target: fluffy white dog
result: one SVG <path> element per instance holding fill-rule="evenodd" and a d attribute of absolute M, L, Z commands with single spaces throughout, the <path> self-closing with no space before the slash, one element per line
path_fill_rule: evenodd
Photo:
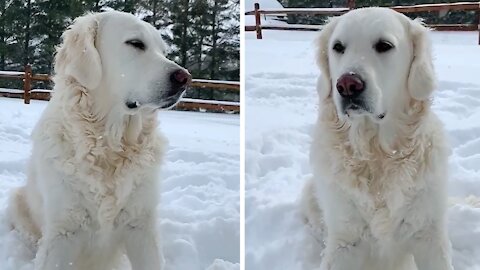
<path fill-rule="evenodd" d="M 192 77 L 188 72 L 165 57 L 163 41 L 155 28 L 130 14 L 112 11 L 104 13 L 90 14 L 77 18 L 74 23 L 63 35 L 63 42 L 58 49 L 55 60 L 54 94 L 33 132 L 33 149 L 29 169 L 27 185 L 15 191 L 12 197 L 9 211 L 14 227 L 39 245 L 35 261 L 35 270 L 71 269 L 82 270 L 111 270 L 119 254 L 125 252 L 134 270 L 146 270 L 161 269 L 162 257 L 158 247 L 155 224 L 158 193 L 158 171 L 165 148 L 165 139 L 156 133 L 157 124 L 156 113 L 158 109 L 171 107 L 178 101 Z"/>
<path fill-rule="evenodd" d="M 320 269 L 325 270 L 391 270 L 395 269 L 452 270 L 449 241 L 446 229 L 446 203 L 447 161 L 450 151 L 446 143 L 442 124 L 432 111 L 430 98 L 435 86 L 435 74 L 433 68 L 428 30 L 418 21 L 386 8 L 366 8 L 352 11 L 329 22 L 323 29 L 317 42 L 319 46 L 317 60 L 322 74 L 318 84 L 320 110 L 311 152 L 311 162 L 314 176 L 304 189 L 302 206 L 308 222 L 317 231 L 326 231 L 326 246 Z"/>

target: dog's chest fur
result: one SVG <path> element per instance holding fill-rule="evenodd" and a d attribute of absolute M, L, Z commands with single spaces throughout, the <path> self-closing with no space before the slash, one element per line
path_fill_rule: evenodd
<path fill-rule="evenodd" d="M 99 147 L 100 149 L 92 148 L 92 151 L 99 151 L 97 156 L 92 155 L 88 161 L 81 165 L 81 172 L 75 175 L 84 175 L 85 178 L 81 182 L 72 181 L 71 185 L 77 185 L 76 190 L 81 190 L 87 202 L 90 203 L 90 211 L 97 216 L 100 225 L 115 226 L 127 222 L 130 217 L 128 212 L 126 212 L 126 206 L 131 204 L 136 190 L 142 187 L 140 185 L 153 185 L 149 181 L 155 181 L 156 175 L 148 175 L 144 172 L 152 172 L 151 168 L 157 165 L 161 159 L 161 152 L 159 148 L 154 145 L 138 145 L 126 148 L 121 152 L 112 151 L 109 147 Z M 137 206 L 141 208 L 145 206 Z"/>
<path fill-rule="evenodd" d="M 328 184 L 336 186 L 347 196 L 364 221 L 368 224 L 371 234 L 378 239 L 392 238 L 398 230 L 417 196 L 426 187 L 427 183 L 424 174 L 429 165 L 434 137 L 420 135 L 411 137 L 396 144 L 391 148 L 387 150 L 383 147 L 377 131 L 372 130 L 372 126 L 368 125 L 349 126 L 343 123 L 333 128 L 332 123 L 319 121 L 320 129 L 313 147 L 323 151 L 311 151 L 317 155 L 312 158 L 313 162 L 319 163 L 323 171 L 322 175 L 329 176 L 324 179 Z"/>
<path fill-rule="evenodd" d="M 117 223 L 126 221 L 131 216 L 139 215 L 143 213 L 131 213 L 125 209 L 127 205 L 131 205 L 137 190 L 146 185 L 153 188 L 158 185 L 149 182 L 156 181 L 157 175 L 148 175 L 157 172 L 156 168 L 160 165 L 163 155 L 164 138 L 156 133 L 157 121 L 154 115 L 145 118 L 141 123 L 137 137 L 133 140 L 128 138 L 129 128 L 138 128 L 138 123 L 133 123 L 129 120 L 118 125 L 122 136 L 118 147 L 112 147 L 107 132 L 108 126 L 101 122 L 95 120 L 95 116 L 88 114 L 88 110 L 84 109 L 77 112 L 73 111 L 67 115 L 68 119 L 50 118 L 42 122 L 34 135 L 43 145 L 36 148 L 47 149 L 46 153 L 57 153 L 50 157 L 54 168 L 66 176 L 63 185 L 70 186 L 71 190 L 80 191 L 79 198 L 88 212 L 93 224 L 97 224 L 101 227 L 115 227 Z M 135 211 L 141 212 L 146 208 L 155 206 L 134 205 Z M 145 199 L 139 201 L 149 201 Z M 82 99 L 76 102 L 80 103 Z"/>
<path fill-rule="evenodd" d="M 360 214 L 369 225 L 372 235 L 378 239 L 393 235 L 399 227 L 405 214 L 418 193 L 424 186 L 423 180 L 415 161 L 407 158 L 402 159 L 403 153 L 399 153 L 398 157 L 386 155 L 380 156 L 378 160 L 358 160 L 354 158 L 348 158 L 344 156 L 343 165 L 337 165 L 343 167 L 342 171 L 337 171 L 336 184 L 351 198 L 351 202 L 355 205 Z"/>

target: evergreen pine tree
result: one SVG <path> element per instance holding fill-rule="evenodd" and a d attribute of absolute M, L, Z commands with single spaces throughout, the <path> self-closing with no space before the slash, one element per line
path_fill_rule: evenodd
<path fill-rule="evenodd" d="M 0 0 L 0 70 L 14 70 L 23 71 L 25 63 L 31 63 L 34 73 L 53 73 L 53 60 L 56 46 L 61 42 L 61 35 L 74 19 L 88 11 L 99 11 L 109 8 L 132 13 L 159 29 L 171 48 L 169 57 L 181 65 L 189 69 L 195 78 L 229 80 L 239 80 L 239 0 L 68 0 Z M 202 98 L 229 99 L 238 100 L 238 93 L 231 94 L 207 89 L 191 91 L 191 95 Z M 0 86 L 11 86 L 15 84 L 17 88 L 21 88 L 21 81 L 0 81 Z M 40 87 L 49 87 L 42 84 Z"/>

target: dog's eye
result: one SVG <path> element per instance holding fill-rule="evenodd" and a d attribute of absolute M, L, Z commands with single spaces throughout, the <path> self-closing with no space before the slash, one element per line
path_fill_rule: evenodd
<path fill-rule="evenodd" d="M 144 51 L 146 48 L 145 44 L 140 40 L 136 39 L 131 39 L 133 40 L 129 40 L 125 42 L 127 44 L 134 47 L 134 48 Z"/>
<path fill-rule="evenodd" d="M 333 50 L 337 52 L 338 53 L 343 54 L 345 51 L 345 46 L 340 42 L 336 42 L 333 47 Z"/>
<path fill-rule="evenodd" d="M 384 40 L 379 40 L 374 46 L 375 50 L 379 53 L 383 53 L 388 51 L 394 48 L 394 46 L 393 44 L 389 42 Z"/>

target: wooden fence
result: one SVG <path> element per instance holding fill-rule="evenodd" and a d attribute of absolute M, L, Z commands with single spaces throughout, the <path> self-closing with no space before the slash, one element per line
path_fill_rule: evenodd
<path fill-rule="evenodd" d="M 341 15 L 355 8 L 355 0 L 347 0 L 347 8 L 294 8 L 272 9 L 261 9 L 259 3 L 254 3 L 254 10 L 246 12 L 245 15 L 254 15 L 256 24 L 253 26 L 245 26 L 245 31 L 255 31 L 258 39 L 262 39 L 262 30 L 284 30 L 307 31 L 317 31 L 321 29 L 321 25 L 297 25 L 287 24 L 283 26 L 269 25 L 261 26 L 261 15 L 297 14 L 308 15 L 323 15 L 330 16 Z M 457 11 L 476 11 L 477 17 L 477 24 L 432 24 L 428 25 L 435 30 L 440 31 L 478 31 L 479 35 L 478 44 L 480 44 L 480 2 L 459 2 L 455 3 L 427 4 L 408 6 L 398 6 L 388 7 L 402 13 L 427 12 L 446 12 L 454 10 Z"/>
<path fill-rule="evenodd" d="M 14 79 L 23 80 L 23 90 L 7 89 L 0 89 L 0 97 L 23 98 L 25 104 L 29 104 L 31 99 L 42 100 L 49 100 L 53 91 L 51 90 L 39 89 L 32 89 L 32 81 L 51 81 L 52 79 L 50 75 L 44 74 L 34 74 L 33 75 L 31 65 L 25 66 L 25 71 L 20 72 L 14 71 L 0 71 L 0 79 Z M 205 111 L 228 112 L 238 113 L 240 110 L 240 102 L 233 102 L 210 100 L 191 99 L 185 98 L 180 101 L 176 106 L 175 109 L 182 110 Z M 193 79 L 190 88 L 194 88 L 200 91 L 205 88 L 239 92 L 240 90 L 240 82 Z"/>

